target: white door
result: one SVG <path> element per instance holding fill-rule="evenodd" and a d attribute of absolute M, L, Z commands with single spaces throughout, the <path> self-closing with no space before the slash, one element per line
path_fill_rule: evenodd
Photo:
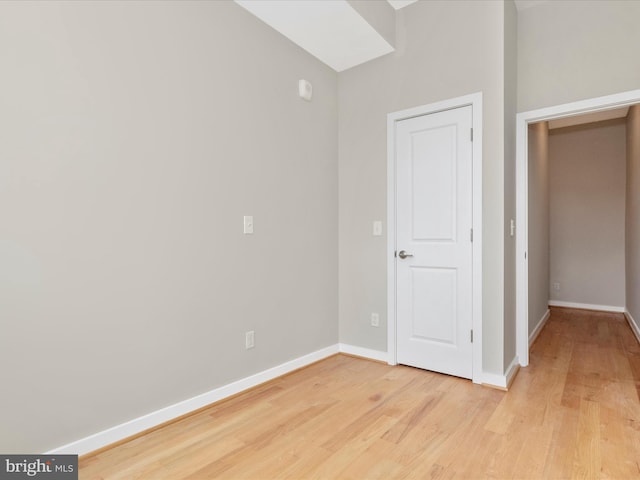
<path fill-rule="evenodd" d="M 472 131 L 472 106 L 467 106 L 399 121 L 396 126 L 396 248 L 397 362 L 403 364 L 466 378 L 472 378 Z"/>

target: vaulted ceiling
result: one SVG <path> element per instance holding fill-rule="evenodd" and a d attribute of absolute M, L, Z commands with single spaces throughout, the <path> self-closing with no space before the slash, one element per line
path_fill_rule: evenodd
<path fill-rule="evenodd" d="M 339 72 L 392 52 L 395 46 L 395 35 L 389 35 L 389 30 L 395 30 L 395 11 L 412 4 L 419 0 L 387 0 L 387 2 L 352 2 L 345 0 L 234 0 L 240 5 L 298 45 L 335 70 Z M 516 5 L 519 10 L 530 8 L 549 0 L 516 0 Z"/>

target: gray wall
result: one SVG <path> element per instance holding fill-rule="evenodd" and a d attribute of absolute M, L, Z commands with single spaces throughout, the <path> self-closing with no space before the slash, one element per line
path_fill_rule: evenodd
<path fill-rule="evenodd" d="M 440 1 L 418 2 L 398 11 L 396 52 L 341 73 L 339 77 L 339 171 L 340 341 L 372 349 L 387 351 L 386 237 L 372 237 L 371 221 L 386 218 L 387 163 L 386 152 L 386 118 L 388 113 L 480 91 L 484 93 L 483 184 L 483 304 L 484 326 L 483 336 L 484 370 L 502 375 L 504 359 L 504 159 L 504 11 L 503 2 L 473 1 L 456 2 Z M 380 328 L 370 327 L 370 312 L 380 312 Z"/>
<path fill-rule="evenodd" d="M 337 74 L 232 2 L 143 2 L 0 2 L 0 159 L 0 359 L 3 388 L 0 397 L 0 449 L 3 453 L 44 451 L 338 342 L 337 303 Z M 302 77 L 314 83 L 314 100 L 308 104 L 297 97 L 297 81 Z M 255 235 L 242 235 L 242 215 L 255 215 Z M 256 348 L 244 349 L 244 331 L 255 329 Z"/>
<path fill-rule="evenodd" d="M 623 119 L 552 130 L 549 137 L 550 180 L 550 283 L 560 282 L 560 292 L 551 289 L 551 299 L 579 303 L 623 307 L 625 303 L 625 166 L 626 159 L 625 136 L 625 123 Z"/>
<path fill-rule="evenodd" d="M 513 1 L 504 1 L 504 166 L 504 311 L 504 368 L 508 367 L 516 356 L 516 269 L 515 234 L 511 237 L 510 228 L 510 219 L 516 220 L 515 170 L 516 146 L 517 76 L 517 11 Z"/>
<path fill-rule="evenodd" d="M 512 1 L 421 1 L 398 12 L 396 19 L 396 53 L 337 75 L 232 2 L 0 2 L 0 126 L 4 135 L 0 147 L 0 323 L 0 362 L 16 366 L 4 376 L 17 387 L 0 400 L 0 451 L 37 451 L 54 447 L 338 341 L 386 351 L 386 237 L 371 237 L 371 221 L 386 219 L 386 116 L 389 112 L 480 91 L 484 93 L 483 258 L 484 370 L 501 374 L 515 353 L 513 242 L 506 227 L 514 213 L 512 124 L 515 81 L 520 111 L 637 88 L 640 2 L 615 1 L 583 3 L 578 16 L 573 1 L 553 1 L 517 13 L 517 28 Z M 314 83 L 314 101 L 306 104 L 296 97 L 296 83 L 302 77 Z M 256 235 L 242 236 L 241 217 L 255 215 Z M 244 331 L 255 329 L 257 348 L 244 351 Z M 370 327 L 371 311 L 381 314 L 380 328 Z M 64 390 L 56 386 L 68 377 L 73 380 Z M 518 69 L 512 70 L 516 42 Z"/>
<path fill-rule="evenodd" d="M 636 89 L 640 83 L 640 56 L 637 49 L 640 44 L 640 1 L 614 0 L 586 1 L 564 0 L 554 0 L 518 12 L 518 111 L 527 111 L 539 108 Z"/>
<path fill-rule="evenodd" d="M 373 2 L 369 0 L 346 0 L 355 11 L 364 19 L 394 48 L 396 39 L 395 30 L 396 17 L 395 10 L 387 1 L 379 1 Z"/>
<path fill-rule="evenodd" d="M 627 131 L 626 144 L 627 148 L 626 179 L 626 237 L 625 241 L 626 253 L 626 309 L 640 328 L 640 104 L 630 107 L 626 125 Z"/>
<path fill-rule="evenodd" d="M 536 124 L 529 125 L 528 130 L 528 271 L 528 330 L 530 335 L 548 310 L 549 292 L 549 260 L 550 256 L 549 227 L 550 222 L 549 195 L 549 153 L 548 149 L 549 139 L 548 122 L 541 122 Z"/>

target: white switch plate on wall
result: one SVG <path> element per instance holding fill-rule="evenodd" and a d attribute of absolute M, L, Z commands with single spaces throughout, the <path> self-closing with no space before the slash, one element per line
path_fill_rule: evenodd
<path fill-rule="evenodd" d="M 382 221 L 374 221 L 373 224 L 373 236 L 381 236 L 382 234 Z"/>
<path fill-rule="evenodd" d="M 246 349 L 249 349 L 254 348 L 255 344 L 254 335 L 254 331 L 249 331 L 245 333 L 245 345 Z"/>
<path fill-rule="evenodd" d="M 244 234 L 253 234 L 254 225 L 253 220 L 253 216 L 244 216 Z"/>

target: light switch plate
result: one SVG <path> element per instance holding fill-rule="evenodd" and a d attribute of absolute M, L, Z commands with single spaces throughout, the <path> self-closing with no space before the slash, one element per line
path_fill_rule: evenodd
<path fill-rule="evenodd" d="M 255 337 L 253 329 L 252 331 L 245 332 L 245 345 L 246 349 L 249 349 L 254 348 L 255 344 Z"/>
<path fill-rule="evenodd" d="M 374 221 L 373 224 L 373 236 L 381 236 L 382 234 L 382 221 Z"/>
<path fill-rule="evenodd" d="M 254 229 L 253 216 L 244 216 L 244 234 L 252 234 L 254 233 Z"/>

